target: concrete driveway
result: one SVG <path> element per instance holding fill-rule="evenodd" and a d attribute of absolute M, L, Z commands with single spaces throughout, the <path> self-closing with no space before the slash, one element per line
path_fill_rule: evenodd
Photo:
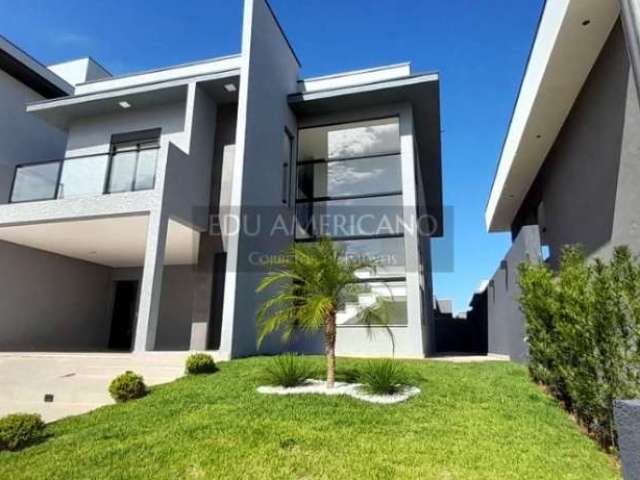
<path fill-rule="evenodd" d="M 108 386 L 113 378 L 127 370 L 131 370 L 142 375 L 147 385 L 154 385 L 172 381 L 183 375 L 185 358 L 191 352 L 150 352 L 141 354 L 99 353 L 0 353 L 0 416 L 18 412 L 41 414 L 45 421 L 50 422 L 67 416 L 80 414 L 113 402 L 108 392 Z M 45 402 L 45 395 L 53 395 L 53 402 Z"/>

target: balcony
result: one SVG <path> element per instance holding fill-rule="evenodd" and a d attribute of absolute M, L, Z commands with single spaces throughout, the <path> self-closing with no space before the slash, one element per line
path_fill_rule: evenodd
<path fill-rule="evenodd" d="M 104 153 L 70 157 L 63 159 L 44 162 L 24 164 L 16 166 L 9 203 L 18 203 L 90 196 L 146 190 L 154 189 L 155 183 L 156 168 L 159 146 L 141 147 L 139 145 Z"/>

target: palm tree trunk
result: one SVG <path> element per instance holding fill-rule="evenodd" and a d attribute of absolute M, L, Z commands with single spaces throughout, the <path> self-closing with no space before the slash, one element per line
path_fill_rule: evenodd
<path fill-rule="evenodd" d="M 334 311 L 330 313 L 325 322 L 324 330 L 325 338 L 325 351 L 327 367 L 327 382 L 326 384 L 327 388 L 333 388 L 335 384 L 336 358 L 335 357 L 336 329 L 336 313 Z"/>

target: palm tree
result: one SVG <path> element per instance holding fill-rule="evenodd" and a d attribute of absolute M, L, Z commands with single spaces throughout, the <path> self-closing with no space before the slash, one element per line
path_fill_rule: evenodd
<path fill-rule="evenodd" d="M 271 288 L 275 288 L 274 295 L 263 304 L 257 315 L 259 331 L 258 343 L 261 344 L 267 336 L 277 330 L 281 330 L 283 339 L 288 340 L 295 331 L 312 332 L 322 329 L 324 334 L 327 375 L 327 388 L 333 388 L 335 381 L 335 366 L 336 318 L 337 312 L 343 308 L 348 298 L 357 294 L 358 286 L 356 272 L 365 269 L 375 271 L 375 262 L 361 258 L 355 259 L 347 257 L 343 248 L 339 247 L 327 238 L 321 238 L 317 243 L 305 245 L 298 244 L 290 247 L 280 260 L 277 270 L 271 272 L 262 280 L 257 289 L 259 293 Z M 388 310 L 382 300 L 378 299 L 377 303 L 359 310 L 359 320 L 367 327 L 384 326 L 393 339 L 388 324 Z"/>

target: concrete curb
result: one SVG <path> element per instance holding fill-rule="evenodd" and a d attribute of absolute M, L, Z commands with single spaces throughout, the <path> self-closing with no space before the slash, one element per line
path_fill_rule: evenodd
<path fill-rule="evenodd" d="M 640 400 L 618 400 L 614 402 L 614 414 L 621 460 L 625 480 L 640 480 Z"/>

